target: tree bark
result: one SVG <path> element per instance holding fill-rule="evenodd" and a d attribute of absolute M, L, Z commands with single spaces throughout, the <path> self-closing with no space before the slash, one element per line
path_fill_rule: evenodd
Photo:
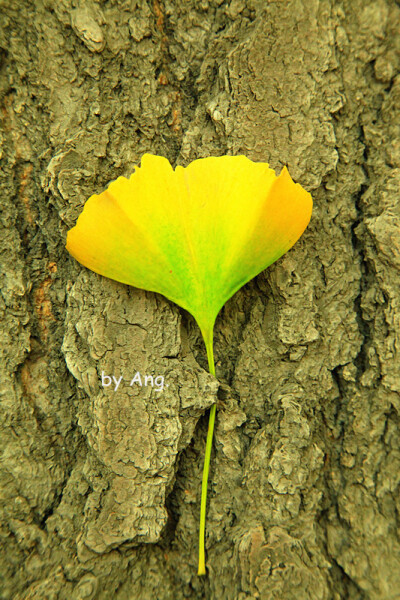
<path fill-rule="evenodd" d="M 1 280 L 1 499 L 0 597 L 5 600 L 92 599 L 338 600 L 394 600 L 400 597 L 400 437 L 399 424 L 400 402 L 400 6 L 395 0 L 202 0 L 2 1 L 1 7 L 1 232 L 0 241 Z M 279 170 L 284 166 L 314 197 L 313 217 L 304 235 L 289 253 L 239 291 L 220 312 L 215 329 L 216 380 L 209 373 L 200 331 L 191 317 L 163 297 L 108 280 L 80 266 L 65 250 L 66 233 L 75 223 L 87 198 L 120 175 L 130 175 L 145 151 L 166 156 L 174 166 L 208 155 L 241 154 Z M 216 401 L 217 415 L 207 507 L 207 577 L 197 577 L 197 551 L 201 480 L 209 407 Z M 131 382 L 137 373 L 165 377 L 163 390 Z M 118 389 L 107 378 L 123 376 Z"/>

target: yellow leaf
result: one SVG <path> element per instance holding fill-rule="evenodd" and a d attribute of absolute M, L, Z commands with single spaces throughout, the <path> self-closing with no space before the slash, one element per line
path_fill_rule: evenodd
<path fill-rule="evenodd" d="M 146 153 L 130 178 L 120 177 L 111 183 L 105 191 L 88 199 L 75 227 L 68 232 L 66 249 L 82 264 L 101 275 L 133 286 L 162 294 L 191 313 L 200 327 L 206 346 L 210 372 L 215 375 L 212 343 L 214 324 L 220 309 L 236 291 L 288 251 L 299 238 L 309 223 L 312 210 L 312 196 L 292 180 L 285 167 L 278 177 L 267 163 L 256 163 L 243 156 L 211 157 L 195 160 L 185 168 L 179 166 L 173 171 L 168 159 Z M 202 489 L 199 574 L 205 574 L 204 549 L 205 510 L 208 474 L 215 414 L 215 405 L 211 410 Z"/>

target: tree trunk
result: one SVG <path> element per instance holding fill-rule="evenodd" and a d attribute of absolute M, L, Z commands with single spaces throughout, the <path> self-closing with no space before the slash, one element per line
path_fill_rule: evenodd
<path fill-rule="evenodd" d="M 3 1 L 1 5 L 1 224 L 1 422 L 1 512 L 0 597 L 5 600 L 81 599 L 350 600 L 394 600 L 400 597 L 400 430 L 400 139 L 400 6 L 395 0 L 181 0 Z M 130 175 L 145 152 L 166 156 L 174 166 L 208 155 L 241 154 L 279 170 L 284 166 L 314 197 L 314 212 L 308 230 L 289 253 L 239 291 L 220 312 L 215 328 L 216 381 L 209 373 L 201 335 L 192 317 L 163 297 L 108 280 L 82 267 L 65 250 L 66 233 L 75 223 L 87 198 L 120 175 Z M 208 409 L 218 402 L 207 506 L 207 576 L 197 577 L 198 522 Z M 145 376 L 165 378 L 159 391 Z"/>

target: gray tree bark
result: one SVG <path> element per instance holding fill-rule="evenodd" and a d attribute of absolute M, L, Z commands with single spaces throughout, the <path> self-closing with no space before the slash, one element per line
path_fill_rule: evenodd
<path fill-rule="evenodd" d="M 1 501 L 0 597 L 5 600 L 94 599 L 338 600 L 394 600 L 400 598 L 400 430 L 400 205 L 400 6 L 393 0 L 184 0 L 2 1 L 1 6 L 1 282 Z M 87 198 L 121 174 L 129 175 L 145 151 L 166 156 L 174 166 L 207 155 L 242 154 L 279 170 L 286 163 L 293 178 L 310 191 L 315 201 L 312 221 L 302 238 L 288 254 L 238 292 L 222 310 L 216 324 L 215 354 L 218 381 L 209 375 L 200 333 L 192 318 L 163 297 L 107 280 L 80 266 L 64 249 L 66 233 L 75 223 Z M 207 516 L 207 577 L 196 576 L 201 477 L 207 425 L 207 408 L 218 401 Z M 152 388 L 126 385 L 136 372 L 164 376 L 167 386 L 159 394 Z M 102 385 L 102 375 L 124 376 L 118 391 Z"/>

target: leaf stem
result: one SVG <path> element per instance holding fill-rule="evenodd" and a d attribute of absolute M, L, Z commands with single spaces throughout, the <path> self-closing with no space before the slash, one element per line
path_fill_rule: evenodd
<path fill-rule="evenodd" d="M 200 512 L 199 545 L 199 554 L 198 575 L 205 575 L 206 571 L 205 566 L 205 532 L 206 512 L 207 492 L 209 471 L 213 436 L 214 427 L 216 412 L 216 403 L 210 408 L 208 429 L 202 481 L 201 505 Z M 211 336 L 203 336 L 204 338 L 207 352 L 208 364 L 210 373 L 215 377 L 215 369 L 213 351 L 213 336 L 211 332 Z"/>

